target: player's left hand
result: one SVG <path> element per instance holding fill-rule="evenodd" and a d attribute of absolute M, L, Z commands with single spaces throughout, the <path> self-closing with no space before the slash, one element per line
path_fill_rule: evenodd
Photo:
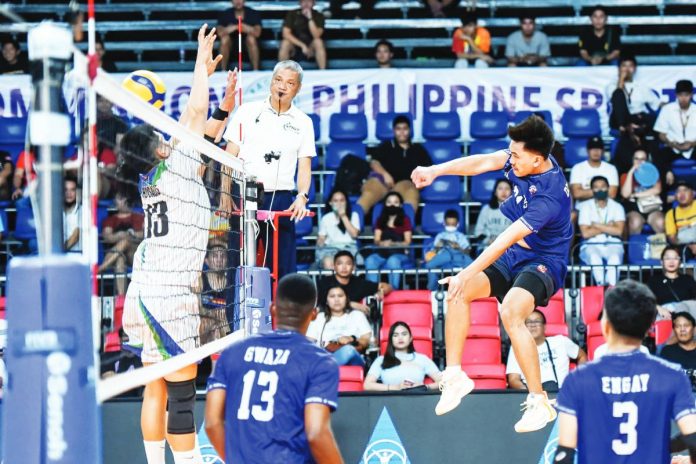
<path fill-rule="evenodd" d="M 304 218 L 309 215 L 309 211 L 306 207 L 307 201 L 303 198 L 298 196 L 295 200 L 286 211 L 293 212 L 289 219 L 298 222 Z"/>

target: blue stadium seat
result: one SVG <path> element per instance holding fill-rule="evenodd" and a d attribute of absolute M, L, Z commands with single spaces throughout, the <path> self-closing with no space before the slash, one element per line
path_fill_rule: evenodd
<path fill-rule="evenodd" d="M 20 152 L 24 149 L 27 125 L 27 118 L 0 118 L 0 150 L 6 151 L 11 154 L 13 162 L 15 162 Z"/>
<path fill-rule="evenodd" d="M 308 115 L 312 121 L 313 126 L 314 130 L 314 138 L 315 142 L 319 140 L 320 139 L 321 131 L 321 121 L 319 115 L 315 114 L 310 114 Z"/>
<path fill-rule="evenodd" d="M 315 145 L 315 147 L 317 155 L 311 159 L 311 168 L 313 171 L 322 169 L 321 168 L 321 147 L 317 145 Z"/>
<path fill-rule="evenodd" d="M 3 230 L 2 235 L 5 237 L 7 237 L 9 233 L 9 225 L 7 213 L 4 207 L 0 209 L 0 221 L 2 222 L 2 226 Z"/>
<path fill-rule="evenodd" d="M 566 167 L 570 168 L 579 163 L 588 160 L 588 155 L 586 147 L 587 143 L 587 139 L 583 138 L 573 138 L 566 141 L 564 145 L 564 156 Z"/>
<path fill-rule="evenodd" d="M 367 136 L 367 120 L 365 114 L 335 113 L 331 115 L 329 123 L 329 136 L 332 141 L 363 141 Z"/>
<path fill-rule="evenodd" d="M 325 155 L 325 168 L 328 170 L 336 170 L 339 166 L 342 158 L 349 154 L 352 154 L 364 159 L 366 158 L 366 146 L 361 142 L 332 142 L 327 145 Z"/>
<path fill-rule="evenodd" d="M 470 126 L 469 130 L 471 139 L 498 139 L 505 138 L 507 134 L 508 120 L 508 116 L 507 112 L 498 111 L 494 112 L 479 111 L 475 111 L 471 114 L 470 121 Z"/>
<path fill-rule="evenodd" d="M 593 109 L 582 109 L 580 110 L 566 109 L 563 114 L 561 119 L 561 123 L 563 131 L 563 135 L 569 138 L 586 138 L 594 136 L 601 136 L 601 131 L 599 113 Z"/>
<path fill-rule="evenodd" d="M 494 171 L 488 172 L 471 177 L 471 187 L 470 192 L 471 200 L 483 203 L 489 203 L 497 179 L 504 178 L 503 170 L 499 171 Z"/>
<path fill-rule="evenodd" d="M 306 217 L 295 224 L 295 234 L 296 238 L 301 238 L 312 233 L 313 227 L 312 217 Z"/>
<path fill-rule="evenodd" d="M 672 169 L 675 179 L 684 181 L 688 182 L 692 185 L 696 185 L 696 164 L 688 165 L 676 165 L 676 161 Z"/>
<path fill-rule="evenodd" d="M 426 203 L 422 210 L 421 223 L 421 228 L 424 233 L 430 235 L 435 235 L 444 230 L 444 215 L 447 210 L 452 209 L 456 210 L 459 215 L 459 227 L 463 231 L 465 226 L 463 213 L 461 207 L 455 202 L 432 202 L 430 203 Z"/>
<path fill-rule="evenodd" d="M 429 186 L 424 188 L 421 193 L 421 199 L 426 202 L 435 201 L 449 201 L 458 202 L 462 196 L 462 188 L 461 177 L 457 176 L 443 176 L 438 178 Z"/>
<path fill-rule="evenodd" d="M 100 206 L 97 209 L 97 225 L 99 233 L 101 234 L 102 230 L 102 226 L 104 221 L 109 215 L 109 213 L 108 208 Z"/>
<path fill-rule="evenodd" d="M 550 111 L 546 110 L 532 111 L 526 110 L 516 112 L 511 118 L 511 122 L 516 125 L 520 123 L 531 115 L 536 114 L 542 117 L 547 124 L 553 129 L 553 119 L 552 115 Z"/>
<path fill-rule="evenodd" d="M 660 261 L 656 259 L 647 259 L 644 257 L 648 246 L 649 248 L 648 239 L 648 235 L 638 234 L 629 236 L 628 243 L 628 263 L 634 265 L 660 265 Z"/>
<path fill-rule="evenodd" d="M 37 238 L 34 216 L 30 201 L 24 197 L 23 199 L 16 202 L 16 222 L 15 226 L 14 237 L 19 240 L 28 240 Z"/>
<path fill-rule="evenodd" d="M 472 155 L 477 154 L 486 154 L 493 153 L 499 150 L 506 149 L 509 147 L 509 143 L 505 140 L 475 140 L 468 146 L 468 154 Z"/>
<path fill-rule="evenodd" d="M 415 212 L 410 204 L 406 203 L 403 206 L 406 215 L 410 220 L 412 226 L 414 230 L 416 226 L 415 216 Z M 373 208 L 372 219 L 372 224 L 373 228 L 374 228 L 381 213 L 383 208 L 383 203 L 381 202 L 376 204 Z"/>
<path fill-rule="evenodd" d="M 351 211 L 357 213 L 359 217 L 360 228 L 362 231 L 365 225 L 365 214 L 361 206 L 355 202 L 351 202 Z"/>
<path fill-rule="evenodd" d="M 424 138 L 430 140 L 453 140 L 461 137 L 461 125 L 458 113 L 454 112 L 432 112 L 424 114 L 422 132 Z"/>
<path fill-rule="evenodd" d="M 428 153 L 433 163 L 437 164 L 459 158 L 462 156 L 462 148 L 460 143 L 453 141 L 435 141 L 429 140 L 424 143 L 424 147 Z"/>
<path fill-rule="evenodd" d="M 393 121 L 395 117 L 401 115 L 405 116 L 409 119 L 413 134 L 413 116 L 409 113 L 400 113 L 390 112 L 388 113 L 378 113 L 375 120 L 375 135 L 378 140 L 383 141 L 391 140 L 393 137 Z"/>

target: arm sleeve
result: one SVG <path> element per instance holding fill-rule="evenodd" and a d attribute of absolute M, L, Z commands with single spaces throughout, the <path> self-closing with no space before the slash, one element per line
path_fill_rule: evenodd
<path fill-rule="evenodd" d="M 315 403 L 322 404 L 329 406 L 332 411 L 336 410 L 338 397 L 339 369 L 332 355 L 322 353 L 321 358 L 315 363 L 313 368 L 310 373 L 309 383 L 305 397 L 305 404 Z"/>
<path fill-rule="evenodd" d="M 514 48 L 513 34 L 510 34 L 507 38 L 506 42 L 505 55 L 507 57 L 512 57 L 516 56 Z"/>
<path fill-rule="evenodd" d="M 620 32 L 615 28 L 614 28 L 613 32 L 611 35 L 611 43 L 609 44 L 610 48 L 610 52 L 621 48 Z"/>
<path fill-rule="evenodd" d="M 297 12 L 293 11 L 289 11 L 285 16 L 283 22 L 282 27 L 288 27 L 288 28 L 292 29 L 292 19 L 293 15 Z"/>
<path fill-rule="evenodd" d="M 458 233 L 457 235 L 458 239 L 458 243 L 459 245 L 462 249 L 466 249 L 470 247 L 470 244 L 466 236 L 462 233 Z"/>
<path fill-rule="evenodd" d="M 616 169 L 613 165 L 609 165 L 612 169 L 608 169 L 606 173 L 608 182 L 609 182 L 609 186 L 618 186 L 619 184 L 618 173 Z"/>
<path fill-rule="evenodd" d="M 540 56 L 547 57 L 551 56 L 550 46 L 549 42 L 548 37 L 547 35 L 542 33 L 542 36 L 539 53 Z"/>
<path fill-rule="evenodd" d="M 317 27 L 322 28 L 324 28 L 325 24 L 325 18 L 323 14 L 317 12 L 315 15 L 313 11 L 313 18 Z"/>
<path fill-rule="evenodd" d="M 227 361 L 231 355 L 231 349 L 223 351 L 211 375 L 209 376 L 207 384 L 207 391 L 218 389 L 227 390 L 228 383 L 227 368 L 226 370 Z"/>
<path fill-rule="evenodd" d="M 323 325 L 316 319 L 312 321 L 311 321 L 306 333 L 306 337 L 310 338 L 316 341 L 317 342 L 319 342 L 320 333 L 321 327 L 319 326 Z"/>
<path fill-rule="evenodd" d="M 428 152 L 423 145 L 419 144 L 418 145 L 418 156 L 419 164 L 422 166 L 431 166 L 432 164 L 432 160 Z"/>
<path fill-rule="evenodd" d="M 365 279 L 360 278 L 361 286 L 361 293 L 366 296 L 371 296 L 377 293 L 380 285 L 376 282 L 369 281 Z M 354 280 L 358 277 L 353 277 Z"/>
<path fill-rule="evenodd" d="M 479 43 L 477 44 L 481 51 L 486 54 L 490 53 L 491 43 L 491 37 L 489 32 L 486 28 L 482 27 L 478 27 L 476 35 Z"/>
<path fill-rule="evenodd" d="M 668 107 L 664 107 L 660 112 L 654 124 L 653 129 L 656 132 L 667 134 L 669 130 L 668 120 Z"/>
<path fill-rule="evenodd" d="M 531 230 L 536 233 L 548 223 L 553 218 L 554 212 L 559 209 L 558 201 L 553 198 L 549 195 L 542 194 L 534 197 L 529 203 L 527 210 L 519 219 Z"/>
<path fill-rule="evenodd" d="M 354 319 L 353 318 L 355 324 L 353 328 L 355 333 L 351 334 L 358 338 L 367 333 L 372 334 L 372 328 L 367 319 L 365 315 L 360 311 L 352 311 L 351 314 L 355 314 Z"/>
<path fill-rule="evenodd" d="M 577 411 L 579 407 L 577 399 L 578 397 L 575 393 L 575 386 L 577 379 L 577 370 L 569 373 L 565 380 L 557 398 L 557 403 L 556 407 L 560 411 L 573 416 L 577 416 Z"/>
<path fill-rule="evenodd" d="M 665 232 L 668 236 L 677 234 L 675 219 L 675 209 L 670 209 L 665 216 Z"/>
<path fill-rule="evenodd" d="M 626 219 L 625 211 L 622 205 L 617 202 L 613 204 L 613 208 L 612 216 L 611 220 L 618 221 L 625 221 Z"/>
<path fill-rule="evenodd" d="M 673 383 L 675 390 L 675 394 L 673 408 L 671 412 L 673 420 L 676 421 L 687 415 L 696 414 L 696 407 L 693 396 L 691 384 L 685 373 L 681 370 L 675 371 L 674 376 L 676 378 Z"/>
<path fill-rule="evenodd" d="M 318 233 L 318 235 L 323 236 L 327 236 L 327 223 L 329 219 L 329 214 L 334 214 L 332 213 L 328 213 L 323 216 L 319 224 Z"/>
<path fill-rule="evenodd" d="M 362 226 L 360 223 L 360 219 L 359 215 L 355 212 L 352 212 L 351 215 L 351 221 L 350 221 L 353 226 L 360 231 Z"/>
<path fill-rule="evenodd" d="M 567 337 L 563 337 L 565 348 L 567 354 L 570 359 L 577 359 L 579 352 L 580 347 L 576 344 L 569 338 Z"/>
<path fill-rule="evenodd" d="M 486 232 L 485 227 L 487 223 L 490 209 L 486 204 L 481 210 L 475 226 L 474 235 L 477 237 L 481 235 L 488 235 Z"/>
<path fill-rule="evenodd" d="M 428 376 L 432 378 L 439 373 L 440 373 L 440 371 L 436 364 L 429 358 L 427 356 L 423 355 L 424 361 L 424 365 L 425 371 Z"/>
<path fill-rule="evenodd" d="M 591 225 L 591 218 L 586 206 L 584 206 L 588 203 L 584 203 L 577 206 L 578 213 L 578 225 Z M 588 200 L 591 201 L 595 201 L 593 200 Z"/>
<path fill-rule="evenodd" d="M 297 154 L 298 158 L 307 157 L 312 158 L 317 156 L 316 151 L 316 147 L 314 141 L 314 128 L 310 118 L 308 117 L 303 121 L 302 133 L 302 137 L 301 144 L 299 150 Z"/>
<path fill-rule="evenodd" d="M 382 363 L 384 358 L 383 356 L 379 356 L 379 357 L 375 359 L 367 373 L 367 376 L 372 376 L 379 380 L 380 378 L 381 380 L 382 368 Z"/>
<path fill-rule="evenodd" d="M 581 177 L 581 165 L 579 164 L 574 166 L 571 169 L 570 175 L 569 184 L 579 184 L 582 186 L 583 183 Z"/>
<path fill-rule="evenodd" d="M 506 369 L 506 374 L 523 374 L 514 354 L 514 350 L 510 349 Z"/>

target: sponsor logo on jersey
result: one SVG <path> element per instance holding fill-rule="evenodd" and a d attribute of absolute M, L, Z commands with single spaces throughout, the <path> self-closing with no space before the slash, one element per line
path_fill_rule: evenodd
<path fill-rule="evenodd" d="M 532 196 L 533 195 L 537 192 L 537 189 L 535 185 L 531 185 L 529 188 L 529 192 Z"/>
<path fill-rule="evenodd" d="M 381 464 L 385 463 L 394 464 L 411 464 L 408 456 L 386 407 L 383 407 L 382 411 L 365 450 L 359 464 Z"/>
<path fill-rule="evenodd" d="M 537 267 L 537 270 L 542 273 L 547 273 L 547 268 L 543 264 L 539 264 Z"/>

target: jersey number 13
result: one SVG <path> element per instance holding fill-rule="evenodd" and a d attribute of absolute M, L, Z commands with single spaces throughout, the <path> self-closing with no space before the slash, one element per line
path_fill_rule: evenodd
<path fill-rule="evenodd" d="M 145 215 L 145 238 L 160 237 L 167 235 L 169 231 L 169 227 L 167 214 L 168 210 L 166 201 L 161 201 L 151 204 L 145 205 L 144 209 Z"/>
<path fill-rule="evenodd" d="M 267 422 L 273 419 L 274 411 L 274 397 L 277 391 L 278 381 L 278 376 L 277 372 L 271 371 L 262 371 L 258 372 L 258 378 L 256 370 L 249 370 L 243 377 L 244 385 L 240 405 L 237 414 L 237 419 L 242 420 L 248 420 L 251 416 L 256 420 L 262 422 Z M 262 388 L 260 399 L 262 405 L 256 404 L 250 407 L 251 392 L 257 386 Z"/>

